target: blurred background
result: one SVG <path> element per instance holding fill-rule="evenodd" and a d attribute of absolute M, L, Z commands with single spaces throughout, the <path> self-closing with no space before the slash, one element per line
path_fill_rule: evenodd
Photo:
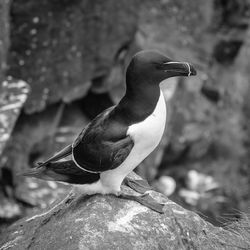
<path fill-rule="evenodd" d="M 249 212 L 250 202 L 250 62 L 250 2 L 246 0 L 128 0 L 102 0 L 1 0 L 0 5 L 0 231 L 18 219 L 32 212 L 41 210 L 56 200 L 59 200 L 69 192 L 70 186 L 23 177 L 18 174 L 50 156 L 67 144 L 71 143 L 84 126 L 101 111 L 114 104 L 121 98 L 125 91 L 124 74 L 126 67 L 133 54 L 142 49 L 156 49 L 176 60 L 183 60 L 194 64 L 198 72 L 197 77 L 183 78 L 175 78 L 167 80 L 162 87 L 166 95 L 170 93 L 172 98 L 168 102 L 169 114 L 167 127 L 161 145 L 135 170 L 142 176 L 157 190 L 167 195 L 175 202 L 198 213 L 202 217 L 216 225 L 222 225 L 226 220 L 240 217 L 242 212 Z"/>

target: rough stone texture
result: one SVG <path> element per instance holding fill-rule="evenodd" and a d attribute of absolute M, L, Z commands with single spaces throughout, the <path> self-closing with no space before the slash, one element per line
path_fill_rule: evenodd
<path fill-rule="evenodd" d="M 66 145 L 72 142 L 76 136 L 87 123 L 89 121 L 83 115 L 81 111 L 77 105 L 66 106 L 58 104 L 48 106 L 44 111 L 30 115 L 22 113 L 19 117 L 14 130 L 10 138 L 7 142 L 3 153 L 0 159 L 0 209 L 3 211 L 0 214 L 0 219 L 7 221 L 13 220 L 18 216 L 22 216 L 34 208 L 38 209 L 47 207 L 52 202 L 64 193 L 67 188 L 65 185 L 41 181 L 34 179 L 26 179 L 18 174 L 34 165 L 38 161 L 42 161 L 51 156 L 54 152 L 58 151 Z M 18 208 L 13 211 L 9 207 Z M 62 122 L 60 117 L 63 117 Z"/>
<path fill-rule="evenodd" d="M 11 44 L 9 56 L 9 74 L 20 79 L 27 81 L 31 86 L 32 91 L 26 104 L 26 112 L 34 112 L 44 109 L 47 104 L 56 102 L 62 99 L 66 102 L 84 96 L 91 85 L 91 80 L 101 78 L 108 75 L 112 67 L 116 63 L 116 59 L 120 49 L 127 46 L 133 39 L 136 28 L 137 13 L 136 8 L 137 1 L 135 0 L 128 4 L 126 0 L 118 1 L 112 0 L 106 1 L 76 0 L 72 1 L 68 0 L 62 1 L 53 0 L 35 1 L 30 1 L 14 0 L 11 9 L 11 19 L 12 23 L 11 36 Z"/>
<path fill-rule="evenodd" d="M 187 249 L 235 249 L 235 241 L 242 239 L 236 234 L 232 233 L 221 228 L 217 228 L 206 222 L 194 213 L 186 210 L 167 199 L 158 193 L 152 191 L 151 195 L 161 202 L 165 203 L 165 214 L 158 214 L 135 202 L 121 199 L 110 195 L 106 196 L 99 195 L 91 196 L 83 196 L 79 194 L 71 192 L 62 200 L 57 202 L 45 211 L 27 218 L 25 218 L 11 226 L 4 234 L 1 241 L 1 250 L 13 249 L 17 250 L 28 249 L 44 250 L 65 249 L 97 249 Z M 123 187 L 123 192 L 134 193 L 126 187 Z M 138 178 L 134 174 L 132 178 Z"/>
<path fill-rule="evenodd" d="M 249 1 L 199 1 L 195 0 L 187 1 L 148 1 L 141 7 L 140 16 L 136 38 L 137 44 L 143 48 L 155 48 L 159 49 L 175 59 L 188 61 L 195 64 L 199 74 L 195 77 L 181 79 L 175 95 L 172 101 L 172 114 L 170 122 L 168 143 L 165 149 L 160 175 L 164 174 L 173 176 L 180 184 L 189 169 L 194 169 L 207 174 L 212 174 L 221 187 L 214 200 L 204 208 L 206 202 L 202 201 L 199 208 L 204 212 L 211 210 L 215 211 L 212 217 L 226 211 L 232 213 L 231 207 L 247 212 L 249 205 L 248 199 L 249 181 L 248 158 L 249 148 L 248 136 L 249 124 L 248 114 L 249 100 L 248 96 L 249 90 L 249 25 L 250 18 L 249 11 Z M 220 197 L 224 198 L 223 202 L 217 201 Z M 147 170 L 151 171 L 150 165 Z"/>
<path fill-rule="evenodd" d="M 32 155 L 35 154 L 38 158 L 41 153 L 46 154 L 46 152 L 55 150 L 53 146 L 58 124 L 60 121 L 60 117 L 61 109 L 60 105 L 54 105 L 49 107 L 46 111 L 41 112 L 38 114 L 29 115 L 21 114 L 18 121 L 10 139 L 7 144 L 4 154 L 7 159 L 4 164 L 14 171 L 16 173 L 21 171 L 27 168 L 27 165 L 32 163 Z"/>
<path fill-rule="evenodd" d="M 249 144 L 250 136 L 250 103 L 249 99 L 250 93 L 250 87 L 249 83 L 250 75 L 249 69 L 250 65 L 249 59 L 250 55 L 250 45 L 249 43 L 245 43 L 242 47 L 238 59 L 237 63 L 242 67 L 241 75 L 238 79 L 238 84 L 241 84 L 241 81 L 245 83 L 246 89 L 242 92 L 243 100 L 243 104 L 242 111 L 244 116 L 243 119 L 243 127 L 245 131 L 245 135 L 243 139 L 244 144 L 245 142 L 245 147 L 246 151 L 245 160 L 246 164 L 243 165 L 245 165 L 244 174 L 249 177 L 250 175 L 250 169 L 248 164 L 247 163 L 250 159 L 250 142 Z M 250 42 L 250 29 L 248 29 L 247 37 L 246 40 Z M 248 209 L 250 206 L 250 200 L 248 203 Z M 249 194 L 246 194 L 246 197 L 249 197 Z M 250 183 L 249 180 L 248 183 Z"/>
<path fill-rule="evenodd" d="M 25 110 L 33 112 L 44 108 L 46 104 L 61 99 L 71 100 L 84 94 L 89 87 L 95 92 L 104 92 L 111 89 L 112 98 L 116 103 L 124 90 L 120 85 L 123 81 L 122 69 L 130 56 L 138 49 L 152 48 L 160 50 L 175 59 L 188 61 L 195 64 L 199 74 L 195 77 L 180 79 L 176 94 L 171 102 L 174 106 L 169 110 L 172 114 L 166 135 L 159 150 L 143 162 L 140 172 L 151 181 L 158 171 L 156 168 L 164 155 L 160 174 L 171 174 L 178 182 L 190 168 L 214 176 L 221 186 L 213 201 L 201 201 L 201 206 L 195 208 L 204 211 L 213 211 L 212 217 L 223 212 L 239 210 L 246 211 L 249 206 L 246 202 L 249 198 L 249 124 L 249 26 L 249 1 L 243 0 L 216 1 L 196 0 L 185 1 L 181 0 L 169 0 L 131 1 L 129 5 L 126 1 L 51 1 L 28 1 L 14 0 L 11 10 L 13 25 L 11 36 L 12 46 L 9 58 L 10 68 L 9 72 L 30 82 L 34 89 Z M 6 165 L 17 170 L 25 168 L 39 157 L 44 159 L 54 151 L 53 147 L 48 147 L 52 140 L 46 140 L 49 131 L 50 138 L 54 139 L 55 123 L 51 124 L 59 106 L 48 106 L 44 112 L 36 116 L 22 116 L 13 137 L 12 145 L 7 146 L 10 153 Z M 75 135 L 87 123 L 85 121 L 75 127 L 69 124 L 64 130 L 73 130 L 68 141 L 72 141 Z M 70 122 L 82 117 L 79 111 L 76 115 L 71 117 Z M 130 45 L 135 33 L 135 44 Z M 48 153 L 41 156 L 46 148 Z M 62 134 L 60 140 L 66 142 Z M 72 91 L 68 92 L 68 86 Z"/>
<path fill-rule="evenodd" d="M 10 0 L 4 0 L 0 2 L 0 82 L 2 82 L 3 81 L 5 77 L 4 76 L 6 68 L 6 61 L 9 45 L 9 14 Z"/>
<path fill-rule="evenodd" d="M 29 89 L 28 85 L 23 81 L 11 80 L 6 80 L 1 83 L 0 88 L 0 157 L 8 140 L 9 139 L 16 121 L 20 113 L 20 111 L 24 104 L 26 100 L 28 95 Z"/>

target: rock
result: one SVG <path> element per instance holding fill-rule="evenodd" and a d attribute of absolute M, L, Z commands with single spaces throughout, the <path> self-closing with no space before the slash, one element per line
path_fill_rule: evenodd
<path fill-rule="evenodd" d="M 9 14 L 10 2 L 12 1 L 6 0 L 0 2 L 0 83 L 4 80 L 5 76 L 5 73 L 7 66 L 6 62 L 7 54 L 9 46 Z"/>
<path fill-rule="evenodd" d="M 199 69 L 206 65 L 208 57 L 211 51 L 214 40 L 213 36 L 207 32 L 210 22 L 214 21 L 213 17 L 214 11 L 212 2 L 203 0 L 202 3 L 198 0 L 193 0 L 186 2 L 179 0 L 169 0 L 167 1 L 147 1 L 141 5 L 140 16 L 136 38 L 137 43 L 143 48 L 158 49 L 166 53 L 170 57 L 176 60 L 180 60 L 187 61 L 194 64 L 197 64 Z"/>
<path fill-rule="evenodd" d="M 42 212 L 23 219 L 11 226 L 2 237 L 0 250 L 22 249 L 51 250 L 58 249 L 62 250 L 75 249 L 110 249 L 108 250 L 117 249 L 235 249 L 235 246 L 246 246 L 243 239 L 235 233 L 213 226 L 202 219 L 196 214 L 186 210 L 166 198 L 162 195 L 153 191 L 151 194 L 155 199 L 165 203 L 165 214 L 159 214 L 133 201 L 124 200 L 110 195 L 102 196 L 104 195 L 85 196 L 71 191 L 64 199 L 55 203 L 48 209 Z M 130 193 L 133 192 L 124 186 L 122 191 Z M 130 175 L 134 178 L 138 178 L 136 175 Z"/>
<path fill-rule="evenodd" d="M 48 104 L 57 102 L 62 99 L 68 102 L 78 98 L 83 97 L 91 86 L 93 79 L 104 78 L 109 75 L 112 68 L 116 63 L 116 56 L 120 49 L 131 42 L 133 39 L 136 28 L 138 15 L 136 9 L 137 1 L 135 0 L 129 4 L 124 0 L 118 2 L 113 0 L 106 2 L 101 2 L 88 0 L 62 1 L 55 0 L 35 1 L 26 1 L 14 0 L 11 7 L 11 45 L 8 60 L 10 67 L 7 73 L 13 76 L 26 81 L 31 85 L 32 90 L 25 107 L 26 112 L 31 113 L 37 111 L 43 110 Z"/>
<path fill-rule="evenodd" d="M 67 187 L 59 182 L 55 188 L 53 183 L 32 179 L 24 178 L 20 173 L 35 165 L 39 161 L 43 161 L 73 141 L 80 132 L 83 127 L 88 123 L 88 119 L 83 115 L 79 106 L 75 103 L 70 105 L 55 104 L 48 107 L 43 112 L 28 115 L 23 113 L 21 114 L 9 140 L 6 145 L 0 160 L 0 206 L 4 206 L 3 199 L 1 199 L 1 193 L 10 202 L 13 200 L 24 209 L 21 209 L 22 216 L 35 207 L 37 209 L 46 207 L 52 202 L 60 197 L 67 192 Z M 7 188 L 9 193 L 4 192 Z"/>
<path fill-rule="evenodd" d="M 217 201 L 225 203 L 226 202 L 226 198 L 221 195 L 219 195 L 216 191 L 220 189 L 220 185 L 216 182 L 212 176 L 206 175 L 198 172 L 194 170 L 190 170 L 187 174 L 186 178 L 185 179 L 185 183 L 187 188 L 181 188 L 179 192 L 179 196 L 183 198 L 185 201 L 187 203 L 194 206 L 197 206 L 199 202 L 201 203 L 205 201 L 205 199 L 209 200 L 216 199 Z"/>
<path fill-rule="evenodd" d="M 169 165 L 182 178 L 190 168 L 205 174 L 213 175 L 227 194 L 227 199 L 232 202 L 225 205 L 226 209 L 246 211 L 249 206 L 242 200 L 249 200 L 249 171 L 248 167 L 249 143 L 249 74 L 249 1 L 209 1 L 191 0 L 187 2 L 180 0 L 144 1 L 140 4 L 135 0 L 127 4 L 127 1 L 92 1 L 88 0 L 60 1 L 56 0 L 32 1 L 14 0 L 11 8 L 12 22 L 11 40 L 12 44 L 8 58 L 10 66 L 9 73 L 27 80 L 34 88 L 26 106 L 26 112 L 38 111 L 46 107 L 49 114 L 52 105 L 48 105 L 61 99 L 67 103 L 85 95 L 88 88 L 97 93 L 109 92 L 113 101 L 117 102 L 124 92 L 120 85 L 123 81 L 122 70 L 131 48 L 134 38 L 136 50 L 151 48 L 160 50 L 176 60 L 184 60 L 194 63 L 199 70 L 195 78 L 178 79 L 179 84 L 172 104 L 169 128 L 159 148 L 145 160 L 139 172 L 151 181 L 156 177 L 160 162 L 164 173 L 158 173 L 168 175 Z M 14 149 L 9 165 L 15 169 L 26 168 L 30 161 L 30 152 L 40 141 L 46 149 L 43 136 L 52 129 L 50 122 L 56 112 L 52 113 L 45 122 L 38 122 L 44 115 L 35 118 L 36 124 L 31 116 L 26 122 L 34 123 L 30 133 L 28 125 L 21 125 L 16 128 L 25 127 L 24 136 L 19 134 L 17 140 L 20 144 L 13 144 Z M 17 148 L 23 141 L 27 142 L 24 147 Z M 0 34 L 7 31 L 0 29 Z M 60 141 L 66 140 L 62 135 Z M 36 125 L 39 132 L 35 133 Z M 0 15 L 0 19 L 7 17 Z M 167 152 L 166 147 L 172 149 Z M 55 151 L 50 149 L 50 153 Z"/>
<path fill-rule="evenodd" d="M 201 193 L 209 191 L 215 189 L 219 188 L 219 184 L 214 180 L 212 176 L 202 174 L 194 170 L 190 170 L 187 175 L 186 184 L 188 189 L 189 188 L 191 190 L 201 192 Z"/>
<path fill-rule="evenodd" d="M 29 91 L 29 86 L 24 81 L 18 80 L 6 80 L 1 83 L 0 88 L 0 157 L 8 140 L 9 139 L 17 119 L 24 104 L 27 98 Z"/>
<path fill-rule="evenodd" d="M 54 138 L 57 128 L 59 122 L 57 118 L 60 105 L 53 105 L 46 110 L 38 114 L 28 115 L 22 113 L 19 118 L 11 137 L 6 146 L 5 150 L 3 154 L 7 160 L 3 165 L 11 170 L 15 173 L 21 172 L 29 166 L 29 164 L 33 164 L 32 159 L 38 157 L 42 154 L 46 154 L 47 150 L 52 150 L 53 146 L 53 142 Z M 32 157 L 32 155 L 36 155 L 36 157 Z"/>
<path fill-rule="evenodd" d="M 22 213 L 20 207 L 15 202 L 2 197 L 1 196 L 0 211 L 0 220 L 5 221 L 15 220 L 19 218 L 21 218 Z"/>
<path fill-rule="evenodd" d="M 175 192 L 176 188 L 176 181 L 170 176 L 162 176 L 157 180 L 155 180 L 152 184 L 153 187 L 159 192 L 167 196 L 169 196 L 173 194 Z"/>
<path fill-rule="evenodd" d="M 166 1 L 148 1 L 142 7 L 136 37 L 137 43 L 144 48 L 158 48 L 174 59 L 187 61 L 195 64 L 198 70 L 197 77 L 180 79 L 173 102 L 167 144 L 160 167 L 161 171 L 158 175 L 185 176 L 188 170 L 193 169 L 207 175 L 212 175 L 227 195 L 227 206 L 221 206 L 220 217 L 225 213 L 225 208 L 247 212 L 249 205 L 249 197 L 247 193 L 249 189 L 249 170 L 247 170 L 249 155 L 249 98 L 249 20 L 249 14 L 250 6 L 249 1 L 218 1 L 214 2 L 192 0 L 187 2 L 179 0 L 170 0 Z M 178 188 L 183 184 L 177 181 Z M 209 209 L 214 212 L 214 205 Z"/>

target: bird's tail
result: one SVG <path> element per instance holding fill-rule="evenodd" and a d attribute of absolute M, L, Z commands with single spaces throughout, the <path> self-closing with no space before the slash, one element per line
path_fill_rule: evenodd
<path fill-rule="evenodd" d="M 28 177 L 32 177 L 41 178 L 44 174 L 46 170 L 46 167 L 44 166 L 40 166 L 40 165 L 34 168 L 32 168 L 24 172 L 20 173 L 20 175 Z"/>
<path fill-rule="evenodd" d="M 71 155 L 72 151 L 72 145 L 68 145 L 56 154 L 44 162 L 42 163 L 38 163 L 39 165 L 39 167 L 45 166 L 52 162 L 54 162 L 64 158 L 70 155 Z"/>

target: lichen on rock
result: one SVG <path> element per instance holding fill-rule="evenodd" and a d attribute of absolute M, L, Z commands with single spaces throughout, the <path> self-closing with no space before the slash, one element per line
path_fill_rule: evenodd
<path fill-rule="evenodd" d="M 23 106 L 27 98 L 29 92 L 29 88 L 28 84 L 21 80 L 16 80 L 10 79 L 2 82 L 0 86 L 0 156 L 10 136 L 16 121 Z"/>

